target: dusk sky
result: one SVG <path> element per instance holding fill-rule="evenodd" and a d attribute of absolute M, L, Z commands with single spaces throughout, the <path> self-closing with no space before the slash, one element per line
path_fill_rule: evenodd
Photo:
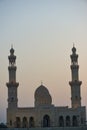
<path fill-rule="evenodd" d="M 73 41 L 79 55 L 79 63 L 80 67 L 79 72 L 79 78 L 82 82 L 81 91 L 82 105 L 87 106 L 87 0 L 0 0 L 0 122 L 6 122 L 7 95 L 7 91 L 6 82 L 8 82 L 8 64 L 9 66 L 8 57 L 10 48 L 12 43 L 15 50 L 15 54 L 17 57 L 16 66 L 17 64 L 17 82 L 19 82 L 18 93 L 18 107 L 29 107 L 34 106 L 34 93 L 37 87 L 41 85 L 41 81 L 43 81 L 43 85 L 47 87 L 52 97 L 52 103 L 56 106 L 67 106 L 71 107 L 71 92 L 69 82 L 71 79 L 71 73 L 70 66 L 71 62 L 70 58 L 71 50 L 73 46 Z"/>

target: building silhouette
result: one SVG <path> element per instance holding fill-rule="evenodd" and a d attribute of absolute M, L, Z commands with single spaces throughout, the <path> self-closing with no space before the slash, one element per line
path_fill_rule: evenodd
<path fill-rule="evenodd" d="M 71 108 L 70 108 L 67 106 L 62 107 L 60 106 L 56 106 L 52 104 L 52 98 L 47 88 L 42 84 L 36 89 L 34 96 L 35 100 L 34 105 L 34 107 L 26 107 L 24 108 L 18 107 L 18 95 L 17 93 L 19 84 L 20 83 L 16 82 L 16 69 L 17 71 L 16 62 L 16 57 L 14 54 L 14 50 L 12 46 L 10 50 L 10 55 L 8 56 L 9 62 L 8 70 L 9 74 L 9 80 L 6 84 L 8 89 L 8 99 L 7 118 L 7 126 L 10 128 L 22 128 L 41 127 L 73 127 L 84 126 L 86 121 L 86 108 L 85 106 L 81 106 L 81 86 L 82 82 L 80 81 L 79 80 L 79 69 L 78 60 L 78 56 L 76 53 L 76 49 L 73 45 L 72 52 L 71 56 L 70 54 L 71 62 L 71 69 L 72 79 L 69 83 L 69 84 L 71 88 Z"/>

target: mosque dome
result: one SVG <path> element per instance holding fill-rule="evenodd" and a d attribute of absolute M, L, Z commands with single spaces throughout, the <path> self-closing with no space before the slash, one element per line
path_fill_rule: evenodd
<path fill-rule="evenodd" d="M 51 95 L 50 94 L 48 90 L 45 86 L 41 85 L 36 89 L 34 97 L 35 99 L 35 106 L 47 106 L 51 105 L 52 101 Z"/>

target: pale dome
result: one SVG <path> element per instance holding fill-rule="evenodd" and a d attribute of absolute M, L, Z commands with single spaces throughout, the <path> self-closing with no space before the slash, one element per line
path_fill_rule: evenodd
<path fill-rule="evenodd" d="M 35 97 L 35 106 L 41 106 L 48 105 L 46 106 L 51 105 L 52 101 L 51 95 L 50 94 L 48 90 L 45 86 L 42 85 L 40 86 L 36 89 L 34 97 Z"/>

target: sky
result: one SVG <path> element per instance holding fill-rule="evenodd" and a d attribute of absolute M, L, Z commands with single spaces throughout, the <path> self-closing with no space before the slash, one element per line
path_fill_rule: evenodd
<path fill-rule="evenodd" d="M 70 57 L 72 47 L 74 42 L 76 48 L 79 55 L 79 63 L 80 67 L 79 72 L 79 78 L 82 82 L 81 89 L 82 105 L 87 107 L 87 100 L 86 102 L 87 96 L 87 0 L 0 0 L 0 62 L 0 118 L 0 122 L 6 122 L 7 94 L 8 91 L 6 86 L 6 82 L 8 82 L 8 59 L 9 51 L 12 44 L 15 50 L 15 54 L 17 57 L 16 63 L 17 67 L 17 82 L 19 82 L 18 93 L 18 107 L 29 107 L 34 106 L 34 93 L 37 87 L 41 85 L 41 81 L 43 81 L 43 85 L 47 87 L 52 97 L 52 103 L 56 106 L 67 106 L 71 107 L 71 92 L 69 84 L 69 81 L 71 81 L 71 73 L 70 66 L 71 62 Z"/>

